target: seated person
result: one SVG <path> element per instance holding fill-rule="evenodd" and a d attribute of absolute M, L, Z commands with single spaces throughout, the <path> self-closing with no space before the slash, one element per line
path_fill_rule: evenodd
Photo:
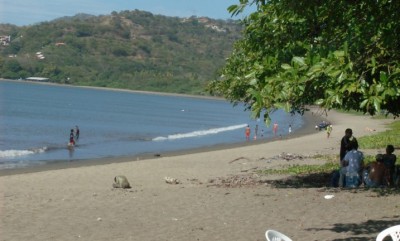
<path fill-rule="evenodd" d="M 395 171 L 396 156 L 397 155 L 393 154 L 394 150 L 394 146 L 392 145 L 387 145 L 386 150 L 386 154 L 383 155 L 383 161 L 385 166 L 389 169 L 390 173 L 390 180 L 389 180 L 391 184 L 392 185 L 395 179 L 395 175 L 394 177 Z"/>
<path fill-rule="evenodd" d="M 400 166 L 396 165 L 398 166 L 395 166 L 395 171 L 393 175 L 393 178 L 391 184 L 392 185 L 395 187 L 399 188 L 400 186 Z"/>
<path fill-rule="evenodd" d="M 364 156 L 362 152 L 358 150 L 358 142 L 354 139 L 350 141 L 349 146 L 350 151 L 347 152 L 342 161 L 341 164 L 339 183 L 339 187 L 358 187 L 362 182 L 362 172 L 364 165 Z"/>
<path fill-rule="evenodd" d="M 383 185 L 387 185 L 389 184 L 390 174 L 389 169 L 385 166 L 383 156 L 382 154 L 378 154 L 377 156 L 376 154 L 376 161 L 371 163 L 367 167 L 364 171 L 364 182 L 366 187 L 379 187 Z"/>

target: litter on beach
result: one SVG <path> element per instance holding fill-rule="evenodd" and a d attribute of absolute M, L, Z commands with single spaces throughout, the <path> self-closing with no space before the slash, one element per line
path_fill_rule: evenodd
<path fill-rule="evenodd" d="M 325 195 L 324 198 L 327 199 L 331 199 L 335 196 L 333 195 Z"/>

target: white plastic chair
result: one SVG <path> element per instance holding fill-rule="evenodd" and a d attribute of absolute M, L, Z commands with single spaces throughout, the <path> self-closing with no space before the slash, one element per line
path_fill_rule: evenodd
<path fill-rule="evenodd" d="M 292 239 L 291 239 L 285 235 L 277 231 L 273 230 L 267 230 L 265 234 L 267 241 L 292 241 Z"/>
<path fill-rule="evenodd" d="M 400 241 L 400 225 L 396 225 L 388 228 L 384 230 L 379 233 L 376 239 L 376 241 L 383 241 L 386 236 L 390 235 L 393 241 Z"/>

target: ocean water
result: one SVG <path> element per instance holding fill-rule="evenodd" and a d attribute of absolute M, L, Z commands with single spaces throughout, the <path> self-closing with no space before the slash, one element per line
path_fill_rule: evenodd
<path fill-rule="evenodd" d="M 8 169 L 47 164 L 55 162 L 84 161 L 90 159 L 94 159 L 152 154 L 225 144 L 245 142 L 244 128 L 248 125 L 252 128 L 252 137 L 257 124 L 259 136 L 263 130 L 264 138 L 273 138 L 272 127 L 266 127 L 261 120 L 254 120 L 250 118 L 250 112 L 244 110 L 243 106 L 235 106 L 224 100 L 152 94 L 113 90 L 54 85 L 48 85 L 19 81 L 0 81 L 0 169 Z M 279 124 L 278 135 L 288 135 L 288 126 L 292 125 L 293 132 L 303 126 L 303 119 L 299 116 L 294 117 L 282 111 L 275 111 L 272 116 L 272 121 Z M 79 125 L 80 137 L 73 149 L 67 147 L 70 130 Z"/>

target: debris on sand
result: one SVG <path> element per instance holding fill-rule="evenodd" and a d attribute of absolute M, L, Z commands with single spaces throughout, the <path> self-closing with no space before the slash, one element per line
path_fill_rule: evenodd
<path fill-rule="evenodd" d="M 282 153 L 276 156 L 271 158 L 272 159 L 277 160 L 277 159 L 289 161 L 294 160 L 302 160 L 307 157 L 299 154 L 295 154 L 282 152 Z"/>
<path fill-rule="evenodd" d="M 260 185 L 265 184 L 265 181 L 260 178 L 262 177 L 256 174 L 244 174 L 242 175 L 232 175 L 228 177 L 221 177 L 213 179 L 208 180 L 208 186 L 224 187 L 228 188 L 247 187 L 251 187 Z"/>
<path fill-rule="evenodd" d="M 165 177 L 165 179 L 166 183 L 171 184 L 180 184 L 180 181 L 178 179 L 170 177 Z"/>

